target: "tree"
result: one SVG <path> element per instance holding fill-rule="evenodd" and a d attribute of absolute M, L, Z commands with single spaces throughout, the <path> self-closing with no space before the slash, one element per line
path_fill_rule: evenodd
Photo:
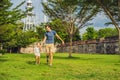
<path fill-rule="evenodd" d="M 23 4 L 24 4 L 25 1 L 22 2 L 14 8 L 11 8 L 13 4 L 8 0 L 1 0 L 0 5 L 0 26 L 6 24 L 10 23 L 14 24 L 19 20 L 21 20 L 24 16 L 25 18 L 25 12 L 27 11 L 22 11 L 22 10 L 18 8 Z"/>
<path fill-rule="evenodd" d="M 14 25 L 12 24 L 7 24 L 1 27 L 0 26 L 0 30 L 2 30 L 0 36 L 0 38 L 2 42 L 4 49 L 7 49 L 10 53 L 13 52 L 20 52 L 20 48 L 23 47 L 25 47 L 34 42 L 37 41 L 37 38 L 34 36 L 38 33 L 32 32 L 34 31 L 23 32 L 22 28 L 23 26 L 21 23 L 19 24 Z"/>
<path fill-rule="evenodd" d="M 18 49 L 15 51 L 19 52 L 21 47 L 25 47 L 32 43 L 37 41 L 37 38 L 35 37 L 36 33 L 32 31 L 23 32 L 23 31 L 16 34 L 16 38 L 17 44 L 16 43 L 17 47 L 14 47 Z"/>
<path fill-rule="evenodd" d="M 97 31 L 93 28 L 95 27 L 88 27 L 86 30 L 87 32 L 83 34 L 83 40 L 90 40 L 97 39 Z"/>
<path fill-rule="evenodd" d="M 118 40 L 119 46 L 118 44 L 119 48 L 119 54 L 120 52 L 120 30 L 119 26 L 120 22 L 120 7 L 119 9 L 120 5 L 120 0 L 84 0 L 90 4 L 95 5 L 100 7 L 102 9 L 99 11 L 104 11 L 106 15 L 112 22 L 109 22 L 109 23 L 114 25 L 118 32 L 119 36 L 118 35 Z"/>
<path fill-rule="evenodd" d="M 0 42 L 1 46 L 3 46 L 3 42 L 4 43 L 9 40 L 10 40 L 10 39 L 14 32 L 12 33 L 10 33 L 10 36 L 9 33 L 10 32 L 13 32 L 10 30 L 14 30 L 15 26 L 11 25 L 14 24 L 15 25 L 17 21 L 22 19 L 25 15 L 24 13 L 27 11 L 23 11 L 20 9 L 18 8 L 26 1 L 21 2 L 20 4 L 13 8 L 11 8 L 13 4 L 8 0 L 1 0 L 0 3 Z M 1 48 L 2 50 L 2 47 Z"/>
<path fill-rule="evenodd" d="M 47 24 L 44 23 L 41 23 L 40 25 L 36 27 L 36 34 L 37 32 L 36 37 L 40 40 L 42 40 L 44 36 L 43 34 L 45 33 L 45 28 L 43 27 Z"/>
<path fill-rule="evenodd" d="M 48 24 L 51 24 L 52 28 L 57 31 L 57 32 L 60 36 L 65 42 L 69 42 L 69 41 L 68 32 L 67 34 L 65 26 L 67 25 L 63 24 L 63 21 L 59 19 L 54 19 Z M 80 40 L 80 34 L 78 33 L 80 33 L 78 29 L 75 34 L 73 36 L 73 41 L 77 41 Z M 56 39 L 58 43 L 60 41 Z M 74 27 L 76 28 L 75 25 Z"/>
<path fill-rule="evenodd" d="M 119 10 L 120 4 L 120 0 L 107 0 L 105 1 L 97 0 L 98 5 L 99 4 L 106 14 L 110 19 L 111 20 L 113 25 L 114 25 L 117 30 L 119 35 L 118 39 L 119 45 L 118 44 L 119 48 L 119 54 L 120 52 L 120 30 L 119 26 L 120 20 L 120 8 Z M 109 3 L 109 4 L 108 5 L 108 3 Z"/>
<path fill-rule="evenodd" d="M 25 1 L 22 2 L 15 7 L 13 9 L 12 6 L 13 4 L 8 0 L 1 0 L 0 5 L 0 41 L 2 46 L 7 49 L 11 52 L 13 51 L 18 52 L 19 52 L 21 47 L 25 47 L 30 44 L 38 40 L 37 39 L 36 36 L 35 38 L 36 33 L 31 31 L 25 32 L 23 32 L 22 27 L 23 27 L 23 23 L 22 23 L 19 21 L 27 15 L 25 14 L 28 10 L 32 10 L 33 9 L 29 9 L 25 11 L 23 11 L 20 9 L 19 8 L 20 6 L 24 4 Z"/>
<path fill-rule="evenodd" d="M 89 27 L 85 30 L 87 31 L 82 35 L 82 39 L 85 40 L 92 40 L 90 39 L 94 40 L 92 39 L 98 39 L 108 37 L 117 36 L 118 34 L 116 29 L 114 28 L 107 28 L 99 29 L 98 31 L 93 28 L 95 27 Z"/>
<path fill-rule="evenodd" d="M 72 45 L 73 37 L 77 30 L 82 28 L 86 26 L 88 24 L 88 20 L 89 21 L 94 17 L 92 16 L 96 15 L 99 9 L 99 7 L 88 4 L 90 3 L 85 3 L 84 0 L 74 0 L 76 1 L 71 0 L 67 1 L 69 0 L 47 0 L 47 3 L 43 2 L 42 4 L 44 9 L 44 12 L 51 20 L 54 19 L 58 18 L 62 20 L 64 22 L 62 23 L 66 25 L 65 28 L 66 31 L 69 36 L 70 42 L 69 57 L 71 57 L 72 49 Z M 77 26 L 76 28 L 74 27 Z"/>
<path fill-rule="evenodd" d="M 63 20 L 58 19 L 54 19 L 49 23 L 52 27 L 52 29 L 54 29 L 65 42 L 66 40 L 66 38 L 64 37 L 68 36 L 66 31 L 65 30 L 65 26 L 62 21 Z M 59 43 L 60 43 L 60 40 L 59 40 L 55 38 L 55 41 Z"/>
<path fill-rule="evenodd" d="M 117 30 L 113 28 L 103 28 L 105 29 L 101 29 L 97 32 L 98 34 L 98 38 L 103 38 L 108 37 L 117 36 L 118 34 L 117 35 Z"/>

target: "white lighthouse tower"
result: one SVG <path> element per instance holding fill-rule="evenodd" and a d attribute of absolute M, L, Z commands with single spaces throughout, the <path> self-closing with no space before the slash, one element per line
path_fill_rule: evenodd
<path fill-rule="evenodd" d="M 35 12 L 34 14 L 33 10 L 29 10 L 33 8 L 32 1 L 31 0 L 27 0 L 26 2 L 27 4 L 26 9 L 28 10 L 26 14 L 26 19 L 25 17 L 24 24 L 23 31 L 27 31 L 31 30 L 32 31 L 36 31 L 35 22 Z"/>
<path fill-rule="evenodd" d="M 47 21 L 47 17 L 44 13 L 44 23 L 48 22 Z M 42 1 L 45 2 L 47 5 L 47 1 L 45 0 Z"/>

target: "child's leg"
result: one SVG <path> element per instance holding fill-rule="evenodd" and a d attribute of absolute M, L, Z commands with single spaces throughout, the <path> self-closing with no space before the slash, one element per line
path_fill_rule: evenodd
<path fill-rule="evenodd" d="M 35 56 L 35 62 L 37 65 L 37 56 Z"/>
<path fill-rule="evenodd" d="M 38 56 L 37 59 L 37 63 L 40 64 L 40 56 Z"/>

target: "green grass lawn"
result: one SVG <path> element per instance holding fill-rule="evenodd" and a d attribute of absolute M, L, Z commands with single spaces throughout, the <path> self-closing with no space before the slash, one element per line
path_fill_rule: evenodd
<path fill-rule="evenodd" d="M 94 55 L 88 54 L 75 54 L 71 55 L 73 56 L 72 58 L 68 58 L 68 54 L 62 53 L 58 53 L 54 54 L 53 66 L 51 67 L 46 64 L 46 59 L 45 54 L 42 54 L 41 57 L 41 64 L 37 65 L 35 65 L 34 56 L 33 54 L 6 54 L 2 56 L 0 56 L 0 80 L 120 80 L 120 56 L 118 55 L 108 55 L 92 54 Z"/>

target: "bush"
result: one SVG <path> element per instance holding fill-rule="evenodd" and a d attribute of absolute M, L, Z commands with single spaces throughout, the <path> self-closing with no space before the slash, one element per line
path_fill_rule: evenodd
<path fill-rule="evenodd" d="M 4 49 L 2 50 L 0 50 L 0 54 L 5 54 L 6 52 L 6 50 Z"/>

